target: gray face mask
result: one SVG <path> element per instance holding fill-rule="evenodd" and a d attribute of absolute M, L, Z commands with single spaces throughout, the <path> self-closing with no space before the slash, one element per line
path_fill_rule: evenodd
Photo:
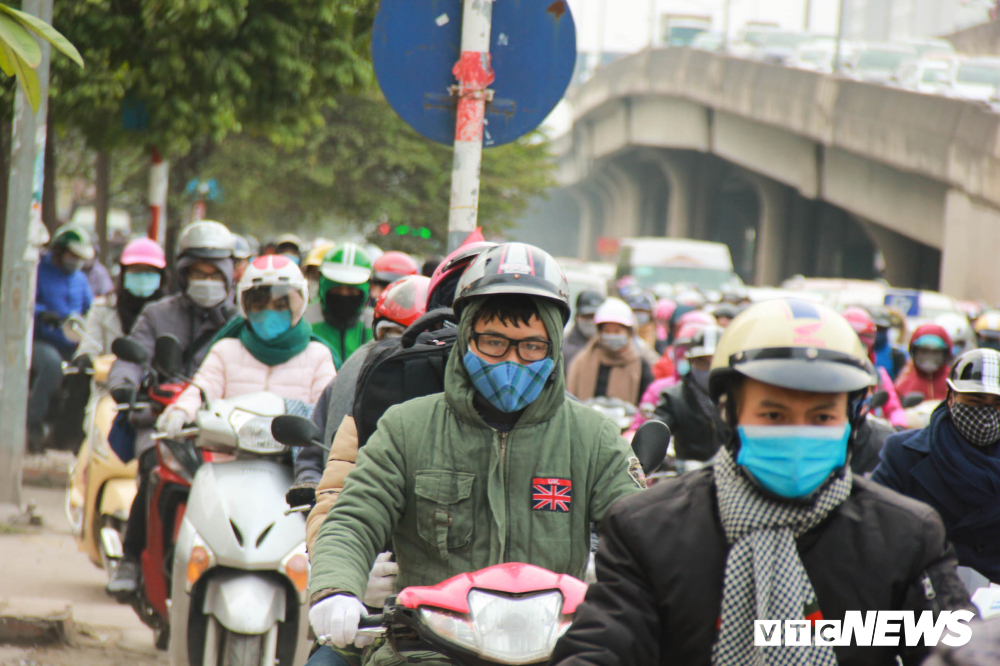
<path fill-rule="evenodd" d="M 629 334 L 602 334 L 600 338 L 601 344 L 610 351 L 616 352 L 625 348 L 629 341 Z"/>
<path fill-rule="evenodd" d="M 196 304 L 201 307 L 207 309 L 215 307 L 224 301 L 227 296 L 227 290 L 224 282 L 215 280 L 191 280 L 186 291 L 187 296 Z"/>
<path fill-rule="evenodd" d="M 82 269 L 84 262 L 82 259 L 75 259 L 77 258 L 69 259 L 62 259 L 61 265 L 62 269 L 68 274 L 72 274 Z"/>
<path fill-rule="evenodd" d="M 576 325 L 581 334 L 588 339 L 591 339 L 595 337 L 597 333 L 597 327 L 593 320 L 587 320 L 577 319 Z"/>

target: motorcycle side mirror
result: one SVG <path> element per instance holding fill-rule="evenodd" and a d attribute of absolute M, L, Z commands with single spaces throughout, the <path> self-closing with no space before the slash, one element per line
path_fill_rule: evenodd
<path fill-rule="evenodd" d="M 884 390 L 876 391 L 869 402 L 868 408 L 869 412 L 872 412 L 883 407 L 888 403 L 889 395 L 887 391 Z"/>
<path fill-rule="evenodd" d="M 145 348 L 140 344 L 128 338 L 118 337 L 112 343 L 111 350 L 114 355 L 123 360 L 139 365 L 147 365 L 149 360 L 149 356 Z"/>
<path fill-rule="evenodd" d="M 274 439 L 285 446 L 303 447 L 313 445 L 321 440 L 322 434 L 317 426 L 309 419 L 300 416 L 288 415 L 283 415 L 273 418 L 271 426 L 271 432 Z"/>
<path fill-rule="evenodd" d="M 632 448 L 641 465 L 643 472 L 647 476 L 654 472 L 665 459 L 671 436 L 670 428 L 661 421 L 651 419 L 638 428 L 632 440 Z"/>
<path fill-rule="evenodd" d="M 922 393 L 914 392 L 906 395 L 901 399 L 902 408 L 907 409 L 915 407 L 919 405 L 925 401 L 925 397 Z"/>
<path fill-rule="evenodd" d="M 183 360 L 183 350 L 179 341 L 173 334 L 167 334 L 158 337 L 155 342 L 154 359 L 154 364 L 167 375 L 176 375 L 182 370 Z"/>

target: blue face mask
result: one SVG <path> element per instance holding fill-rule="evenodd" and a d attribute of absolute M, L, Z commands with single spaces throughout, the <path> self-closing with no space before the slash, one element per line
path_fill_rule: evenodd
<path fill-rule="evenodd" d="M 683 377 L 687 375 L 690 371 L 690 362 L 686 359 L 680 359 L 676 364 L 676 370 L 678 375 Z"/>
<path fill-rule="evenodd" d="M 555 362 L 551 357 L 526 365 L 511 361 L 489 364 L 471 351 L 467 351 L 463 361 L 475 388 L 488 402 L 498 409 L 506 413 L 516 412 L 525 408 L 538 398 L 554 368 Z"/>
<path fill-rule="evenodd" d="M 271 340 L 288 331 L 291 327 L 291 311 L 287 310 L 277 311 L 269 309 L 254 313 L 249 313 L 248 318 L 255 333 L 264 340 Z"/>
<path fill-rule="evenodd" d="M 159 273 L 124 273 L 124 288 L 131 294 L 139 298 L 149 298 L 160 286 L 161 277 Z"/>
<path fill-rule="evenodd" d="M 851 430 L 850 424 L 841 427 L 813 426 L 742 426 L 738 428 L 741 444 L 737 462 L 745 470 L 765 489 L 781 497 L 799 499 L 807 497 L 819 488 L 833 472 L 843 467 L 846 461 L 847 445 Z"/>
<path fill-rule="evenodd" d="M 281 255 L 296 265 L 300 265 L 300 256 L 296 254 L 285 254 Z"/>

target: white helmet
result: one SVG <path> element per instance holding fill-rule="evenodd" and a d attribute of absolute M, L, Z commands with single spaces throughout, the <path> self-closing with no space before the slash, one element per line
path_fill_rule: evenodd
<path fill-rule="evenodd" d="M 202 259 L 219 259 L 232 257 L 235 244 L 235 238 L 225 225 L 215 221 L 203 220 L 188 225 L 182 232 L 179 239 L 177 253 L 178 257 L 187 256 Z"/>
<path fill-rule="evenodd" d="M 631 328 L 635 328 L 635 317 L 633 312 L 627 303 L 620 299 L 611 297 L 605 300 L 595 313 L 594 320 L 595 325 L 607 323 L 616 323 Z"/>
<path fill-rule="evenodd" d="M 273 301 L 287 296 L 289 300 L 289 308 L 292 313 L 292 326 L 296 325 L 304 314 L 308 304 L 308 283 L 297 265 L 282 255 L 264 255 L 257 258 L 247 266 L 237 287 L 237 303 L 241 315 L 247 319 L 250 304 L 256 303 L 265 305 Z"/>
<path fill-rule="evenodd" d="M 719 340 L 724 332 L 723 328 L 717 325 L 710 324 L 704 326 L 693 335 L 686 356 L 688 358 L 694 358 L 708 356 L 714 356 Z"/>
<path fill-rule="evenodd" d="M 935 323 L 945 329 L 951 339 L 953 347 L 952 353 L 956 357 L 967 351 L 977 347 L 975 334 L 966 316 L 959 313 L 946 313 L 938 316 L 935 320 Z"/>

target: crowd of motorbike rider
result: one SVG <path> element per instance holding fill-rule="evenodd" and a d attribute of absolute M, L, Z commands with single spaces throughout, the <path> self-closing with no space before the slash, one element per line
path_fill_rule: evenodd
<path fill-rule="evenodd" d="M 90 393 L 85 381 L 63 376 L 65 367 L 86 368 L 124 335 L 154 354 L 157 338 L 173 334 L 183 351 L 178 374 L 194 380 L 162 415 L 138 408 L 121 414 L 114 427 L 115 451 L 138 460 L 139 487 L 109 591 L 123 599 L 137 591 L 146 524 L 149 475 L 155 463 L 153 431 L 180 438 L 203 402 L 266 390 L 303 404 L 331 451 L 309 446 L 297 454 L 289 505 L 313 504 L 306 530 L 311 563 L 309 621 L 322 642 L 309 664 L 397 663 L 390 649 L 357 632 L 359 620 L 404 586 L 429 585 L 503 561 L 525 562 L 582 578 L 590 557 L 592 524 L 600 528 L 595 583 L 551 660 L 553 664 L 752 663 L 762 652 L 753 643 L 753 619 L 838 618 L 848 610 L 970 609 L 969 591 L 955 570 L 958 564 L 1000 583 L 1000 548 L 993 536 L 1000 520 L 1000 312 L 985 312 L 972 321 L 939 320 L 906 332 L 905 318 L 886 307 L 849 307 L 839 313 L 819 304 L 782 300 L 751 303 L 746 290 L 734 285 L 712 302 L 690 285 L 659 285 L 647 291 L 628 275 L 612 285 L 612 295 L 583 290 L 571 304 L 565 278 L 552 256 L 530 245 L 473 240 L 446 258 L 422 265 L 402 252 L 373 255 L 358 243 L 305 242 L 289 233 L 262 248 L 213 221 L 190 224 L 180 235 L 172 282 L 163 250 L 148 238 L 132 241 L 122 250 L 111 291 L 97 300 L 82 267 L 95 253 L 87 231 L 69 224 L 58 231 L 39 267 L 29 420 L 29 448 L 53 439 L 45 420 L 57 401 L 81 413 Z M 392 407 L 360 447 L 354 400 L 359 375 L 373 349 L 442 309 L 451 313 L 438 323 L 458 336 L 444 371 L 444 391 Z M 585 403 L 601 397 L 639 407 L 630 431 L 648 419 L 666 422 L 674 437 L 650 488 L 619 426 Z M 788 647 L 810 663 L 918 663 L 927 648 Z M 117 403 L 130 403 L 143 385 L 146 368 L 118 358 L 106 381 Z M 939 401 L 926 428 L 907 430 L 907 405 L 917 393 L 923 401 Z M 85 317 L 83 343 L 72 343 L 63 329 L 70 317 Z M 538 482 L 566 500 L 537 501 Z M 687 474 L 675 462 L 709 463 Z"/>

